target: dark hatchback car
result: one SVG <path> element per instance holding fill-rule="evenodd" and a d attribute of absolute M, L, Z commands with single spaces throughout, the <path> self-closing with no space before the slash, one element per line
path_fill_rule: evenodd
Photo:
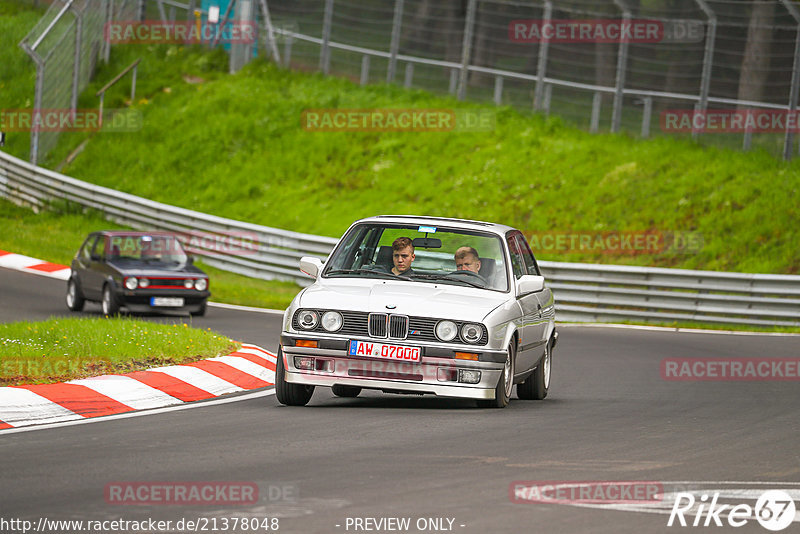
<path fill-rule="evenodd" d="M 172 234 L 155 232 L 111 231 L 92 232 L 84 242 L 71 263 L 71 275 L 68 281 L 66 303 L 71 311 L 81 311 L 86 300 L 100 302 L 105 315 L 114 315 L 122 306 L 132 312 L 152 312 L 175 311 L 199 316 L 205 314 L 208 297 L 208 276 L 193 264 L 192 258 L 186 254 L 178 238 Z"/>

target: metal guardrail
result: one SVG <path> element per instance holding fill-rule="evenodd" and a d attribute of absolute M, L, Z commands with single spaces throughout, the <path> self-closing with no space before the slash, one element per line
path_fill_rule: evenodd
<path fill-rule="evenodd" d="M 752 325 L 800 326 L 800 276 L 737 273 L 628 266 L 567 263 L 540 261 L 540 265 L 557 297 L 558 321 L 682 321 Z M 307 286 L 311 280 L 298 271 L 298 259 L 305 255 L 327 257 L 338 239 L 306 234 L 251 224 L 168 205 L 81 181 L 31 164 L 0 151 L 0 196 L 19 204 L 41 207 L 54 200 L 62 199 L 102 211 L 110 220 L 139 229 L 174 231 L 189 237 L 191 246 L 209 265 L 255 278 L 292 280 Z M 237 242 L 235 255 L 220 253 L 232 239 Z M 202 237 L 191 242 L 191 236 Z"/>

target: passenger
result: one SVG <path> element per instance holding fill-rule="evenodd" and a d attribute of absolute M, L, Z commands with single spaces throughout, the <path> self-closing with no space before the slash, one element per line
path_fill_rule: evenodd
<path fill-rule="evenodd" d="M 404 276 L 412 274 L 411 264 L 415 259 L 415 255 L 413 243 L 411 239 L 407 237 L 399 237 L 392 243 L 393 255 L 393 260 L 394 266 L 391 272 L 398 276 Z"/>
<path fill-rule="evenodd" d="M 461 246 L 455 253 L 456 270 L 467 270 L 479 274 L 481 264 L 478 252 L 473 247 L 467 246 Z"/>

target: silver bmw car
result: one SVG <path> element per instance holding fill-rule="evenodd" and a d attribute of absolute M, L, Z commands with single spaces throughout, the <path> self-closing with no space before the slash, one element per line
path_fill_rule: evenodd
<path fill-rule="evenodd" d="M 508 226 L 486 222 L 418 216 L 378 216 L 356 221 L 346 232 L 325 262 L 318 258 L 303 257 L 299 269 L 316 281 L 298 294 L 285 312 L 276 372 L 276 397 L 284 405 L 306 405 L 317 386 L 331 387 L 335 396 L 356 398 L 364 388 L 391 393 L 422 394 L 477 399 L 481 406 L 501 408 L 507 406 L 515 383 L 519 399 L 544 399 L 549 392 L 552 354 L 558 338 L 555 328 L 554 298 L 522 233 Z"/>

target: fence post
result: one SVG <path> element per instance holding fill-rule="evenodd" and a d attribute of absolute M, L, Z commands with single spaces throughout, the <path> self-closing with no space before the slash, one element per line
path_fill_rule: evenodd
<path fill-rule="evenodd" d="M 627 60 L 629 44 L 626 40 L 621 39 L 620 42 L 617 60 L 617 69 L 616 73 L 615 90 L 613 101 L 611 132 L 619 132 L 621 125 L 621 119 L 623 104 L 624 88 L 626 77 Z M 628 8 L 622 0 L 614 0 L 614 3 L 623 11 L 623 24 L 629 25 L 632 17 Z"/>
<path fill-rule="evenodd" d="M 788 115 L 793 116 L 796 112 L 797 108 L 798 90 L 800 87 L 800 10 L 788 0 L 780 0 L 797 23 L 797 34 L 795 42 L 794 58 L 788 107 Z M 789 126 L 790 122 L 789 117 L 787 117 L 787 128 L 785 134 L 783 150 L 783 158 L 790 161 L 793 152 L 792 148 L 794 137 L 794 133 Z"/>
<path fill-rule="evenodd" d="M 139 0 L 138 7 L 138 16 L 139 22 L 144 22 L 146 18 L 146 8 L 145 4 L 146 0 Z M 112 13 L 112 17 L 113 15 L 113 3 L 111 7 Z"/>
<path fill-rule="evenodd" d="M 390 47 L 390 56 L 387 71 L 387 83 L 393 83 L 395 76 L 397 60 L 397 56 L 399 49 L 400 29 L 401 31 L 404 4 L 404 0 L 395 0 L 393 22 Z"/>
<path fill-rule="evenodd" d="M 34 118 L 38 123 L 42 122 L 40 117 L 43 95 L 44 70 L 46 67 L 43 61 L 36 55 L 30 54 L 36 63 L 35 95 L 34 100 Z M 34 165 L 38 165 L 38 154 L 40 133 L 38 128 L 31 128 L 31 135 L 30 162 Z"/>
<path fill-rule="evenodd" d="M 707 108 L 713 63 L 713 59 L 717 21 L 716 15 L 705 0 L 695 0 L 708 19 L 708 29 L 705 43 L 703 65 L 701 76 L 701 80 L 699 100 L 694 112 L 705 112 Z M 692 134 L 692 138 L 695 139 L 699 136 L 700 131 L 693 128 Z"/>
<path fill-rule="evenodd" d="M 546 116 L 549 116 L 550 112 L 551 101 L 552 93 L 552 84 L 546 83 L 544 87 L 543 106 L 543 110 Z"/>
<path fill-rule="evenodd" d="M 404 84 L 404 88 L 411 88 L 413 79 L 414 63 L 408 62 L 405 67 Z"/>
<path fill-rule="evenodd" d="M 457 97 L 460 100 L 464 100 L 466 95 L 468 76 L 468 70 L 471 53 L 476 9 L 477 5 L 477 0 L 468 0 L 466 17 L 462 47 L 462 58 Z"/>
<path fill-rule="evenodd" d="M 549 49 L 549 40 L 543 39 L 539 44 L 537 67 L 537 79 L 535 88 L 534 103 L 534 109 L 537 110 L 541 109 L 543 96 L 544 86 Z M 543 22 L 543 26 L 549 25 L 552 17 L 552 1 L 548 0 L 545 2 Z"/>
<path fill-rule="evenodd" d="M 650 133 L 650 128 L 652 109 L 652 97 L 645 97 L 643 100 L 643 115 L 641 133 L 641 138 L 648 138 Z"/>
<path fill-rule="evenodd" d="M 502 102 L 502 98 L 504 78 L 498 74 L 495 78 L 494 91 L 493 99 L 495 104 L 499 106 Z"/>
<path fill-rule="evenodd" d="M 320 54 L 320 69 L 326 76 L 329 72 L 330 58 L 330 46 L 329 48 L 331 30 L 332 18 L 334 4 L 334 0 L 326 0 L 325 7 L 322 34 L 322 42 Z"/>
<path fill-rule="evenodd" d="M 213 39 L 210 48 L 214 49 L 219 41 L 220 35 L 224 33 L 226 24 L 227 24 L 233 7 L 237 4 L 238 0 L 230 0 L 221 22 L 217 26 L 214 38 Z"/>
<path fill-rule="evenodd" d="M 281 61 L 280 54 L 275 37 L 274 28 L 272 24 L 270 12 L 268 6 L 267 0 L 260 0 L 260 4 L 262 11 L 262 15 L 264 18 L 264 22 L 266 33 L 267 48 L 269 48 L 273 55 L 273 59 L 278 66 L 281 66 Z"/>
<path fill-rule="evenodd" d="M 290 68 L 291 64 L 291 56 L 293 40 L 294 36 L 290 34 L 288 35 L 285 34 L 286 41 L 284 47 L 284 64 L 286 68 Z"/>
<path fill-rule="evenodd" d="M 73 8 L 75 17 L 75 35 L 73 63 L 72 91 L 70 105 L 71 112 L 74 114 L 77 108 L 77 104 L 79 89 L 80 69 L 81 49 L 83 22 L 83 13 L 79 12 Z"/>
<path fill-rule="evenodd" d="M 368 85 L 369 76 L 370 60 L 370 56 L 365 53 L 362 57 L 361 68 L 360 85 Z"/>
<path fill-rule="evenodd" d="M 459 71 L 453 67 L 450 71 L 449 89 L 448 90 L 449 94 L 455 95 L 457 91 L 458 83 Z"/>
<path fill-rule="evenodd" d="M 593 100 L 591 117 L 590 124 L 590 133 L 597 133 L 599 129 L 599 124 L 600 112 L 602 100 L 602 94 L 598 91 L 596 91 L 593 96 Z"/>

